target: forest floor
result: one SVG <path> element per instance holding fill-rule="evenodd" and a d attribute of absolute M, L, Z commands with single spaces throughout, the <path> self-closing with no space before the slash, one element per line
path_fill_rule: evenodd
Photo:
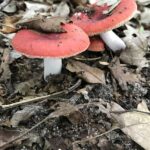
<path fill-rule="evenodd" d="M 150 55 L 150 10 L 148 1 L 142 1 L 138 0 L 138 10 L 134 17 L 124 25 L 114 30 L 126 43 L 126 49 L 117 54 L 113 53 L 107 46 L 105 51 L 97 52 L 86 51 L 78 55 L 63 60 L 63 67 L 60 75 L 49 75 L 46 82 L 43 78 L 43 60 L 36 58 L 29 58 L 25 56 L 10 60 L 10 55 L 12 51 L 11 43 L 8 34 L 3 31 L 8 31 L 7 26 L 1 25 L 0 40 L 0 150 L 79 150 L 128 150 L 130 149 L 135 150 L 150 149 L 149 143 L 150 141 L 150 131 L 149 127 L 150 119 L 150 69 L 149 65 Z M 1 22 L 4 21 L 3 24 L 11 23 L 4 18 L 16 16 L 22 8 L 25 12 L 27 8 L 23 8 L 24 1 L 19 1 L 16 5 L 18 10 L 14 10 L 10 13 L 1 10 L 0 15 Z M 55 8 L 60 7 L 60 2 L 54 2 L 50 5 L 56 5 Z M 64 3 L 69 7 L 68 1 Z M 78 5 L 82 2 L 78 0 Z"/>

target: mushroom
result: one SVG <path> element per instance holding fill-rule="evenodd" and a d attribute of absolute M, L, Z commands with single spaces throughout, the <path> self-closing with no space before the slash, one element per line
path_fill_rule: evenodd
<path fill-rule="evenodd" d="M 106 50 L 105 49 L 104 43 L 99 36 L 94 36 L 90 37 L 90 46 L 88 48 L 89 51 L 98 52 Z"/>
<path fill-rule="evenodd" d="M 15 36 L 12 40 L 12 47 L 17 51 L 29 57 L 34 58 L 43 58 L 44 60 L 44 80 L 50 74 L 58 74 L 61 72 L 62 66 L 62 58 L 65 58 L 76 55 L 84 51 L 88 48 L 90 43 L 88 35 L 79 27 L 73 24 L 63 24 L 62 27 L 66 32 L 62 33 L 47 33 L 49 34 L 41 33 L 32 30 L 24 29 L 17 32 Z"/>
<path fill-rule="evenodd" d="M 92 5 L 88 6 L 90 7 L 95 11 L 91 12 L 92 13 L 88 15 L 85 13 L 75 13 L 71 18 L 72 22 L 82 28 L 89 36 L 95 35 L 100 33 L 100 35 L 102 39 L 108 46 L 108 47 L 114 51 L 121 50 L 119 49 L 123 49 L 126 47 L 123 41 L 115 34 L 110 30 L 117 28 L 132 18 L 137 9 L 137 4 L 136 6 L 135 0 L 121 0 L 120 2 L 109 15 L 105 13 L 108 9 L 109 7 L 105 5 L 101 6 Z"/>

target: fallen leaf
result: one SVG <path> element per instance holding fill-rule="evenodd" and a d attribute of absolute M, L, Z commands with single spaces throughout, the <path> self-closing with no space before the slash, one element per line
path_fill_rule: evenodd
<path fill-rule="evenodd" d="M 118 58 L 114 58 L 112 62 L 110 63 L 108 67 L 110 70 L 113 76 L 118 82 L 118 83 L 122 89 L 123 90 L 128 90 L 127 84 L 132 84 L 140 82 L 140 75 L 139 78 L 137 74 L 129 73 L 131 72 L 126 72 L 124 71 L 125 67 L 122 67 L 120 64 L 120 62 Z"/>
<path fill-rule="evenodd" d="M 22 17 L 18 16 L 10 16 L 12 17 L 8 16 L 6 17 L 5 17 L 1 25 L 3 27 L 0 29 L 0 33 L 1 32 L 6 34 L 16 32 L 18 30 L 16 26 L 16 22 Z"/>
<path fill-rule="evenodd" d="M 20 83 L 15 85 L 15 93 L 19 93 L 20 94 L 25 95 L 30 91 L 33 86 L 34 88 L 35 82 L 35 81 L 31 79 L 31 80 L 23 82 Z"/>
<path fill-rule="evenodd" d="M 141 14 L 140 22 L 148 27 L 150 27 L 150 8 L 146 7 L 145 8 L 144 6 L 143 11 Z M 148 18 L 149 18 L 149 19 L 148 20 Z"/>
<path fill-rule="evenodd" d="M 10 1 L 7 6 L 6 5 L 3 9 L 2 8 L 3 12 L 11 14 L 9 13 L 15 13 L 17 10 L 17 2 L 15 1 Z"/>
<path fill-rule="evenodd" d="M 138 110 L 129 111 L 125 111 L 121 106 L 116 103 L 112 103 L 111 109 L 112 113 L 111 114 L 114 119 L 118 122 L 121 128 L 121 130 L 133 140 L 137 143 L 142 147 L 147 150 L 150 150 L 150 146 L 149 142 L 150 136 L 150 114 L 149 110 L 147 113 L 147 108 L 146 104 L 143 100 L 138 106 Z M 145 110 L 146 110 L 146 111 L 142 111 Z M 146 105 L 146 109 L 145 107 Z M 142 106 L 139 106 L 140 105 Z"/>
<path fill-rule="evenodd" d="M 138 30 L 136 30 L 130 26 L 127 26 L 127 30 L 124 31 L 124 32 L 126 36 L 126 37 L 122 39 L 124 40 L 127 46 L 127 48 L 123 51 L 122 52 L 120 56 L 121 61 L 123 61 L 125 63 L 139 67 L 139 68 L 148 67 L 148 62 L 146 58 L 144 57 L 146 53 L 146 51 L 148 48 L 148 38 L 150 35 L 150 34 L 145 31 L 141 32 Z"/>
<path fill-rule="evenodd" d="M 0 146 L 1 146 L 11 140 L 18 136 L 20 133 L 20 132 L 16 130 L 12 130 L 0 128 Z"/>
<path fill-rule="evenodd" d="M 53 111 L 50 115 L 50 118 L 57 118 L 63 116 L 67 117 L 70 122 L 74 124 L 78 124 L 79 122 L 83 121 L 83 116 L 79 109 L 75 106 L 72 105 L 68 103 L 62 102 L 57 103 L 54 107 L 56 107 L 54 113 Z"/>
<path fill-rule="evenodd" d="M 15 127 L 17 127 L 20 122 L 28 120 L 29 118 L 38 112 L 40 112 L 38 111 L 42 108 L 40 106 L 30 105 L 32 106 L 27 106 L 23 108 L 23 109 L 16 112 L 15 112 L 10 121 L 12 126 Z"/>
<path fill-rule="evenodd" d="M 11 79 L 11 72 L 9 66 L 9 56 L 10 50 L 6 48 L 5 50 L 4 48 L 2 60 L 0 66 L 0 81 L 5 82 Z"/>
<path fill-rule="evenodd" d="M 85 80 L 86 82 L 91 83 L 100 83 L 105 84 L 105 77 L 104 73 L 101 69 L 94 67 L 89 66 L 84 63 L 82 63 L 78 61 L 70 60 L 72 61 L 69 61 L 66 68 L 71 72 L 73 72 L 77 73 L 77 75 Z"/>
<path fill-rule="evenodd" d="M 46 4 L 41 3 L 36 1 L 37 2 L 29 1 L 24 1 L 25 5 L 26 5 L 26 9 L 23 15 L 22 20 L 23 21 L 28 21 L 29 19 L 41 16 L 47 16 L 49 15 L 49 11 L 47 11 L 51 9 L 51 6 Z"/>
<path fill-rule="evenodd" d="M 56 16 L 54 17 L 58 16 L 63 17 L 68 17 L 70 12 L 70 9 L 67 3 L 65 2 L 67 1 L 63 1 L 57 5 L 56 6 L 55 11 L 53 12 L 51 12 L 51 16 Z"/>
<path fill-rule="evenodd" d="M 36 30 L 42 32 L 48 33 L 49 32 L 65 32 L 65 31 L 61 26 L 62 23 L 67 23 L 70 21 L 64 17 L 57 16 L 59 17 L 44 18 L 40 19 L 42 18 L 31 19 L 25 22 L 23 22 L 16 25 L 19 26 L 21 28 L 26 28 Z"/>

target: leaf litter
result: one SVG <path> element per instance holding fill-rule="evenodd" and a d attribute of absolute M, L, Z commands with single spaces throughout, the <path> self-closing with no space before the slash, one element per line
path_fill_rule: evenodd
<path fill-rule="evenodd" d="M 45 82 L 41 74 L 42 70 L 42 61 L 38 59 L 30 59 L 23 56 L 22 57 L 10 58 L 13 56 L 11 44 L 11 39 L 20 28 L 26 28 L 35 30 L 39 32 L 65 32 L 61 30 L 61 24 L 69 21 L 69 16 L 81 7 L 84 11 L 89 9 L 85 7 L 87 0 L 60 1 L 50 0 L 44 1 L 40 0 L 32 1 L 7 1 L 0 2 L 0 17 L 0 111 L 0 147 L 6 149 L 13 149 L 15 150 L 24 148 L 29 149 L 60 149 L 64 150 L 71 149 L 79 150 L 84 149 L 110 149 L 111 146 L 115 149 L 149 149 L 149 114 L 150 104 L 149 100 L 150 95 L 149 84 L 149 51 L 150 43 L 149 18 L 149 1 L 145 1 L 137 0 L 139 7 L 139 13 L 129 22 L 124 27 L 116 29 L 123 35 L 122 39 L 126 42 L 127 48 L 118 55 L 112 53 L 108 50 L 99 53 L 87 52 L 80 54 L 81 60 L 75 61 L 76 56 L 70 59 L 65 59 L 63 67 L 62 74 L 55 76 L 49 76 L 48 83 Z M 119 1 L 109 1 L 112 8 L 116 6 Z M 112 107 L 111 102 L 116 106 Z M 112 12 L 109 9 L 107 13 Z M 122 134 L 118 129 L 122 130 Z M 138 102 L 144 100 L 140 103 Z"/>
<path fill-rule="evenodd" d="M 125 111 L 122 107 L 117 104 L 113 103 L 111 109 L 112 113 L 111 113 L 113 118 L 115 118 L 119 124 L 120 127 L 122 131 L 126 134 L 137 143 L 143 147 L 145 149 L 150 149 L 149 141 L 150 131 L 149 127 L 150 123 L 150 113 L 144 100 L 137 106 L 137 110 Z"/>

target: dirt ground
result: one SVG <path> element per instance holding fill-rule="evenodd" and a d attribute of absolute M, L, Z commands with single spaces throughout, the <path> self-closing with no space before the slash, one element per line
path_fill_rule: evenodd
<path fill-rule="evenodd" d="M 57 75 L 48 75 L 46 82 L 43 77 L 43 60 L 36 58 L 30 58 L 23 56 L 16 58 L 10 58 L 13 49 L 8 35 L 4 31 L 10 29 L 9 33 L 13 32 L 9 25 L 14 25 L 12 21 L 6 21 L 7 16 L 12 17 L 19 14 L 22 11 L 27 11 L 24 2 L 20 0 L 18 4 L 14 3 L 19 10 L 12 10 L 14 12 L 0 11 L 0 24 L 1 28 L 0 37 L 0 150 L 90 150 L 136 150 L 149 149 L 150 135 L 149 125 L 150 119 L 149 115 L 150 105 L 150 69 L 149 65 L 150 55 L 150 2 L 137 0 L 138 10 L 134 17 L 124 25 L 113 31 L 122 38 L 126 44 L 126 49 L 117 53 L 112 52 L 105 44 L 105 51 L 97 52 L 86 51 L 73 57 L 63 59 L 63 65 L 62 72 Z M 82 6 L 82 0 L 70 2 L 65 2 L 72 12 L 77 6 Z M 60 6 L 61 1 L 51 1 L 45 5 L 55 5 L 55 9 Z M 0 6 L 3 3 L 0 0 Z M 39 4 L 44 4 L 44 1 Z"/>

